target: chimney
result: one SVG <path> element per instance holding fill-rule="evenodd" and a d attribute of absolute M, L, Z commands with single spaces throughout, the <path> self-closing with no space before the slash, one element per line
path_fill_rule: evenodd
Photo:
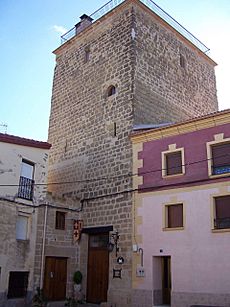
<path fill-rule="evenodd" d="M 75 31 L 76 35 L 83 31 L 86 28 L 92 24 L 93 18 L 92 18 L 89 16 L 85 14 L 84 14 L 80 17 L 81 21 L 75 25 Z"/>

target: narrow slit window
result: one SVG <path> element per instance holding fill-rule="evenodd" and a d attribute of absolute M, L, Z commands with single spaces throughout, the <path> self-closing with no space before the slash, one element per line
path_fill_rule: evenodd
<path fill-rule="evenodd" d="M 180 56 L 180 66 L 183 68 L 185 68 L 186 62 L 185 58 L 181 53 Z"/>
<path fill-rule="evenodd" d="M 117 125 L 115 121 L 114 123 L 114 137 L 116 137 L 117 133 Z"/>
<path fill-rule="evenodd" d="M 108 130 L 111 137 L 116 137 L 117 135 L 117 126 L 116 122 L 112 122 L 114 123 L 110 123 L 108 126 Z"/>
<path fill-rule="evenodd" d="M 87 48 L 85 50 L 85 63 L 89 62 L 90 58 L 90 50 L 91 49 Z"/>

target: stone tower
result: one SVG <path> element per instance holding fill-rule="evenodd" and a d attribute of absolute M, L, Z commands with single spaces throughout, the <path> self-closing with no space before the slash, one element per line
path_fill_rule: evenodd
<path fill-rule="evenodd" d="M 215 63 L 202 51 L 156 14 L 153 9 L 147 7 L 140 0 L 126 0 L 93 22 L 91 17 L 84 15 L 74 29 L 74 35 L 54 51 L 56 59 L 49 130 L 49 141 L 52 145 L 49 166 L 49 182 L 63 184 L 49 184 L 49 190 L 53 202 L 65 212 L 66 229 L 61 233 L 54 230 L 55 210 L 50 210 L 47 217 L 48 225 L 45 257 L 63 257 L 67 258 L 67 297 L 72 293 L 72 274 L 78 269 L 83 273 L 82 287 L 88 301 L 96 303 L 107 300 L 117 306 L 134 306 L 132 302 L 132 283 L 131 268 L 133 248 L 132 235 L 132 203 L 133 199 L 132 184 L 132 150 L 129 136 L 135 125 L 152 124 L 159 124 L 179 121 L 216 111 L 217 103 L 214 69 Z M 80 242 L 75 244 L 72 239 L 72 219 L 83 220 L 84 226 Z M 117 243 L 118 248 L 109 253 L 106 248 L 108 242 Z M 120 255 L 124 260 L 124 264 L 118 264 L 117 259 Z"/>

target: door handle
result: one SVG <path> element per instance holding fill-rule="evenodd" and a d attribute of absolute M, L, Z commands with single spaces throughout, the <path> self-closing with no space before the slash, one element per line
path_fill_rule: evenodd
<path fill-rule="evenodd" d="M 50 278 L 54 278 L 54 273 L 52 272 L 50 272 Z"/>

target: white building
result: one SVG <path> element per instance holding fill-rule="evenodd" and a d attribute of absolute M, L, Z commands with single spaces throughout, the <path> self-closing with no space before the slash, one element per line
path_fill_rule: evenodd
<path fill-rule="evenodd" d="M 33 288 L 33 272 L 35 251 L 37 216 L 37 207 L 45 203 L 46 191 L 46 185 L 48 154 L 50 144 L 5 134 L 0 134 L 0 232 L 0 306 L 24 306 L 26 302 L 31 299 Z"/>

